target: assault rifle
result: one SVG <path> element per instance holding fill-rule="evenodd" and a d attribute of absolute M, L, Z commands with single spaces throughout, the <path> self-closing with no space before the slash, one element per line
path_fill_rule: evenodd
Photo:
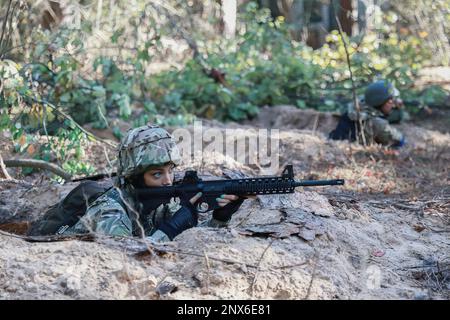
<path fill-rule="evenodd" d="M 171 186 L 145 188 L 137 189 L 137 194 L 139 199 L 152 199 L 152 201 L 159 201 L 168 200 L 173 197 L 185 196 L 188 200 L 195 196 L 198 192 L 202 192 L 202 196 L 195 204 L 198 211 L 203 212 L 219 208 L 216 198 L 223 194 L 231 194 L 243 197 L 255 195 L 280 194 L 294 193 L 296 187 L 309 186 L 344 185 L 344 179 L 324 180 L 302 180 L 298 181 L 294 180 L 294 174 L 292 165 L 287 165 L 284 170 L 281 176 L 275 176 L 220 180 L 203 180 L 199 178 L 196 171 L 186 171 L 185 175 L 182 181 Z"/>

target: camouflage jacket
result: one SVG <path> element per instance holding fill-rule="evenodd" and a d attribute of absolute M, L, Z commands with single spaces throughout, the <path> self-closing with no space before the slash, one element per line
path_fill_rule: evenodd
<path fill-rule="evenodd" d="M 170 241 L 169 237 L 163 232 L 156 228 L 160 223 L 172 217 L 181 207 L 180 198 L 172 198 L 169 203 L 163 204 L 144 216 L 139 214 L 140 210 L 140 203 L 134 200 L 131 189 L 114 187 L 95 200 L 88 208 L 84 216 L 73 226 L 67 229 L 63 234 L 80 234 L 92 232 L 118 236 L 143 236 L 151 240 L 159 242 Z M 200 224 L 200 226 L 219 227 L 225 227 L 228 223 L 211 218 Z"/>
<path fill-rule="evenodd" d="M 394 146 L 404 142 L 404 135 L 397 129 L 392 126 L 393 123 L 399 123 L 409 118 L 407 112 L 402 109 L 395 109 L 386 117 L 382 112 L 361 103 L 361 109 L 360 116 L 364 130 L 365 138 L 368 143 L 373 143 L 373 142 L 388 146 Z M 347 110 L 346 109 L 349 118 L 353 121 L 357 121 L 357 114 L 353 103 L 348 105 Z"/>

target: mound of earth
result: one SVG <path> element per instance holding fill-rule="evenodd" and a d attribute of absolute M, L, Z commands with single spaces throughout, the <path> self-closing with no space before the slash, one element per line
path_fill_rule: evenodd
<path fill-rule="evenodd" d="M 444 233 L 434 232 L 429 226 L 418 232 L 416 219 L 403 210 L 392 208 L 381 209 L 366 202 L 355 200 L 329 199 L 309 190 L 291 195 L 263 197 L 248 202 L 233 218 L 229 229 L 195 228 L 185 231 L 169 244 L 147 247 L 142 240 L 99 238 L 94 242 L 75 240 L 45 243 L 33 243 L 2 233 L 0 245 L 0 299 L 7 299 L 394 299 L 446 298 L 444 290 L 440 293 L 427 290 L 420 282 L 417 272 L 433 272 L 437 262 L 443 263 L 448 249 L 448 239 Z"/>

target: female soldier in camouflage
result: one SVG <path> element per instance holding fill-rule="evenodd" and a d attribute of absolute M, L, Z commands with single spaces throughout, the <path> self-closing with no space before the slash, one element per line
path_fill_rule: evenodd
<path fill-rule="evenodd" d="M 146 199 L 138 199 L 134 191 L 137 188 L 164 186 L 172 185 L 174 177 L 173 170 L 179 163 L 181 159 L 178 149 L 170 134 L 165 130 L 156 126 L 147 125 L 129 131 L 120 146 L 118 158 L 118 177 L 116 186 L 105 193 L 92 203 L 88 208 L 85 215 L 73 226 L 65 231 L 64 234 L 95 232 L 111 235 L 124 236 L 137 236 L 146 237 L 155 241 L 169 241 L 186 229 L 196 226 L 198 222 L 197 212 L 193 205 L 201 197 L 200 193 L 190 199 L 172 198 L 169 203 L 162 204 Z M 214 210 L 212 218 L 203 225 L 215 227 L 225 226 L 244 200 L 234 195 L 223 195 L 217 200 L 221 208 Z"/>

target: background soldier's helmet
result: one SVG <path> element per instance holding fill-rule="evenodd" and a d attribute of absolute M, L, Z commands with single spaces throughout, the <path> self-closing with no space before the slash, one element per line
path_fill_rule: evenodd
<path fill-rule="evenodd" d="M 366 88 L 365 95 L 365 102 L 368 106 L 375 107 L 379 107 L 383 105 L 388 99 L 393 98 L 399 96 L 399 91 L 389 82 L 383 80 L 372 83 Z"/>
<path fill-rule="evenodd" d="M 150 125 L 146 125 L 141 127 L 130 129 L 122 141 L 119 148 L 118 176 L 127 177 L 145 172 L 148 167 L 162 165 L 166 163 L 171 162 L 177 165 L 181 162 L 179 150 L 171 135 L 165 130 L 157 126 Z"/>

